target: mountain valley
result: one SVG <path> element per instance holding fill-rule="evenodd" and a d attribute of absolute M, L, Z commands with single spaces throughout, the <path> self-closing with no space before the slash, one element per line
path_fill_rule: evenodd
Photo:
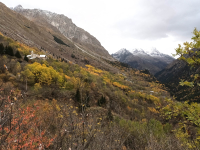
<path fill-rule="evenodd" d="M 171 56 L 161 53 L 156 48 L 149 52 L 139 49 L 132 50 L 122 49 L 111 56 L 96 38 L 82 28 L 78 27 L 66 16 L 39 9 L 26 9 L 19 5 L 11 9 L 0 2 L 0 149 L 5 150 L 17 149 L 24 150 L 32 149 L 47 150 L 139 150 L 188 150 L 200 148 L 200 112 L 199 95 L 199 87 L 188 88 L 179 84 L 182 79 L 192 81 L 191 75 L 199 79 L 194 73 L 198 73 L 198 67 L 190 70 L 191 63 L 195 57 L 191 57 L 189 65 L 182 60 L 176 60 Z M 183 52 L 179 48 L 177 52 Z M 192 56 L 198 56 L 197 52 Z"/>

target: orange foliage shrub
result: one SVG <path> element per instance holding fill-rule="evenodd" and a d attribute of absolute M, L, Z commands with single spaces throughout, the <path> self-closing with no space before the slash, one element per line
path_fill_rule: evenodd
<path fill-rule="evenodd" d="M 70 77 L 66 75 L 65 76 L 66 79 L 70 79 Z"/>
<path fill-rule="evenodd" d="M 128 89 L 126 90 L 131 89 L 129 87 L 118 83 L 119 82 L 113 82 L 113 85 L 121 89 Z"/>
<path fill-rule="evenodd" d="M 155 114 L 159 113 L 156 109 L 152 107 L 148 107 L 149 111 L 153 113 L 157 113 Z"/>

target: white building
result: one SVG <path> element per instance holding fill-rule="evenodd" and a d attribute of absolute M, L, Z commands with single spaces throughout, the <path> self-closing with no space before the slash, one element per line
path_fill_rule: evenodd
<path fill-rule="evenodd" d="M 42 55 L 34 54 L 32 50 L 31 53 L 31 55 L 27 55 L 28 58 L 31 59 L 39 58 L 42 59 L 47 59 L 47 56 L 46 55 Z"/>

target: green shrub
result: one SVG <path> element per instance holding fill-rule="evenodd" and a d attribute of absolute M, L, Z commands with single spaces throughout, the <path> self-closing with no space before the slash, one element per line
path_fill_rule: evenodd
<path fill-rule="evenodd" d="M 54 37 L 54 41 L 55 41 L 60 44 L 65 45 L 69 47 L 71 47 L 65 43 L 60 39 L 55 36 L 52 37 Z"/>
<path fill-rule="evenodd" d="M 157 138 L 161 138 L 164 134 L 163 126 L 162 123 L 157 120 L 153 119 L 151 119 L 148 123 L 148 129 L 149 133 L 153 133 L 153 135 Z"/>

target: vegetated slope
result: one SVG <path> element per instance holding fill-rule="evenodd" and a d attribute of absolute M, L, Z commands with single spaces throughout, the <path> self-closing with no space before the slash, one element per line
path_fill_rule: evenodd
<path fill-rule="evenodd" d="M 186 80 L 191 81 L 193 80 L 191 75 L 193 75 L 198 72 L 199 69 L 197 68 L 191 68 L 185 61 L 181 60 L 175 60 L 174 62 L 169 65 L 164 69 L 156 74 L 155 75 L 155 76 L 160 82 L 165 84 L 168 87 L 171 94 L 178 98 L 176 99 L 182 101 L 186 101 L 186 100 L 199 102 L 200 96 L 199 98 L 200 93 L 200 89 L 198 85 L 193 88 L 186 86 L 181 86 L 179 82 L 181 82 L 181 80 Z M 184 56 L 187 57 L 189 56 Z"/>
<path fill-rule="evenodd" d="M 136 49 L 130 52 L 131 51 L 124 49 L 122 49 L 120 50 L 114 54 L 112 54 L 113 58 L 117 59 L 118 61 L 123 62 L 128 64 L 132 67 L 137 69 L 142 70 L 148 69 L 152 74 L 154 74 L 162 70 L 163 69 L 170 63 L 174 60 L 175 60 L 174 58 L 168 55 L 160 53 L 159 51 L 155 49 L 150 53 L 148 53 L 143 50 L 138 50 Z"/>
<path fill-rule="evenodd" d="M 78 27 L 73 23 L 71 19 L 70 19 L 66 16 L 54 13 L 47 11 L 36 9 L 25 9 L 20 5 L 16 7 L 13 10 L 21 14 L 30 20 L 41 26 L 48 26 L 52 25 L 53 26 L 60 31 L 63 35 L 71 40 L 80 46 L 87 51 L 93 54 L 93 55 L 102 57 L 107 58 L 112 60 L 112 58 L 107 51 L 96 38 L 89 33 L 83 29 Z"/>
<path fill-rule="evenodd" d="M 198 118 L 200 113 L 198 104 L 194 104 L 190 107 L 187 103 L 180 103 L 170 100 L 169 93 L 165 90 L 163 85 L 158 83 L 152 76 L 131 68 L 122 63 L 110 61 L 110 64 L 121 72 L 117 73 L 113 73 L 96 68 L 90 65 L 86 65 L 82 67 L 50 57 L 46 60 L 35 59 L 27 62 L 19 58 L 7 54 L 8 46 L 22 54 L 32 50 L 36 53 L 41 52 L 36 48 L 32 48 L 4 36 L 0 33 L 0 38 L 3 45 L 0 42 L 0 98 L 1 106 L 0 127 L 1 137 L 0 144 L 2 149 L 37 149 L 41 148 L 50 149 L 86 149 L 90 150 L 113 149 L 161 149 L 166 150 L 172 147 L 179 150 L 199 147 L 199 134 L 198 130 L 199 126 L 199 122 Z"/>
<path fill-rule="evenodd" d="M 27 45 L 32 47 L 36 47 L 41 51 L 42 51 L 47 55 L 51 54 L 54 58 L 63 60 L 70 61 L 73 63 L 78 64 L 83 66 L 86 64 L 93 64 L 97 67 L 108 70 L 113 70 L 115 73 L 115 70 L 107 64 L 100 59 L 99 57 L 95 57 L 95 56 L 82 49 L 77 47 L 72 41 L 67 39 L 64 35 L 61 34 L 59 30 L 50 24 L 45 20 L 41 20 L 40 25 L 36 22 L 31 21 L 22 15 L 6 7 L 4 4 L 0 3 L 1 10 L 0 17 L 0 31 L 5 35 L 15 40 L 23 43 Z M 26 55 L 30 54 L 31 53 L 27 53 Z"/>

